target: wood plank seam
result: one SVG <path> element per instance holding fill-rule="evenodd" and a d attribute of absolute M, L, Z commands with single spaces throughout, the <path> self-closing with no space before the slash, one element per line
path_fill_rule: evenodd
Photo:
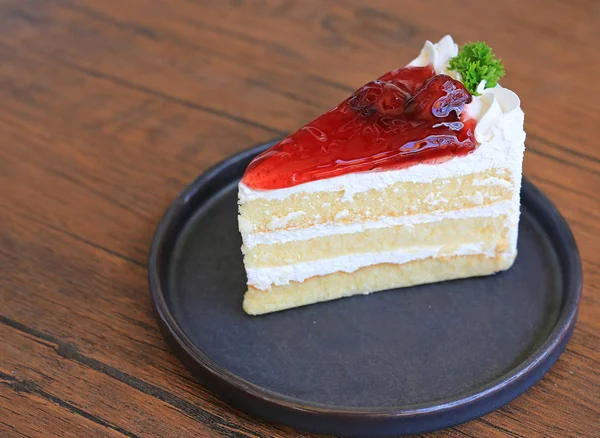
<path fill-rule="evenodd" d="M 499 430 L 503 432 L 507 435 L 516 438 L 527 438 L 516 433 L 506 429 L 502 427 L 492 423 L 483 418 L 480 418 L 474 421 L 485 423 L 483 424 L 485 424 L 495 429 Z"/>
<path fill-rule="evenodd" d="M 15 392 L 30 395 L 36 395 L 45 399 L 67 410 L 97 424 L 120 433 L 125 436 L 132 438 L 140 438 L 139 436 L 119 426 L 112 424 L 96 415 L 90 413 L 76 406 L 46 392 L 33 382 L 26 380 L 20 380 L 0 371 L 0 383 Z"/>
<path fill-rule="evenodd" d="M 148 95 L 162 99 L 166 101 L 179 104 L 187 108 L 202 112 L 206 112 L 219 117 L 245 125 L 261 129 L 274 134 L 286 135 L 286 133 L 280 130 L 258 122 L 220 110 L 196 103 L 196 102 L 181 98 L 150 88 L 136 84 L 116 76 L 80 66 L 65 59 L 55 56 L 52 60 L 59 61 L 61 65 L 71 69 L 108 82 L 112 84 L 142 92 Z M 48 59 L 46 54 L 42 52 L 36 52 L 36 54 Z"/>
<path fill-rule="evenodd" d="M 545 157 L 552 160 L 565 165 L 571 167 L 590 173 L 598 176 L 599 172 L 569 161 L 563 159 L 547 152 L 543 152 L 536 148 L 531 147 L 530 145 L 526 145 L 526 153 L 529 153 Z"/>
<path fill-rule="evenodd" d="M 23 433 L 18 430 L 12 425 L 5 422 L 1 419 L 0 420 L 0 425 L 6 426 L 11 432 L 12 433 L 18 434 L 19 436 L 27 438 L 30 438 L 30 436 Z"/>
<path fill-rule="evenodd" d="M 185 415 L 194 420 L 209 427 L 216 432 L 228 437 L 239 438 L 256 435 L 254 431 L 243 426 L 232 423 L 195 405 L 168 391 L 122 371 L 116 368 L 84 355 L 79 352 L 76 346 L 13 320 L 0 314 L 0 323 L 6 325 L 31 336 L 36 337 L 56 345 L 55 350 L 58 355 L 66 359 L 72 360 L 100 372 L 145 394 L 158 399 L 170 405 Z"/>
<path fill-rule="evenodd" d="M 586 160 L 589 160 L 600 164 L 600 158 L 592 156 L 576 150 L 574 150 L 558 143 L 553 142 L 548 140 L 541 136 L 527 132 L 527 137 L 535 140 L 545 145 L 558 150 L 562 150 L 570 154 L 575 155 Z"/>
<path fill-rule="evenodd" d="M 147 268 L 146 263 L 112 250 L 104 246 L 86 239 L 63 228 L 53 225 L 47 221 L 43 221 L 22 213 L 18 213 L 22 218 L 26 219 L 57 232 L 65 235 L 79 242 L 101 251 L 107 254 L 128 262 L 145 269 Z"/>

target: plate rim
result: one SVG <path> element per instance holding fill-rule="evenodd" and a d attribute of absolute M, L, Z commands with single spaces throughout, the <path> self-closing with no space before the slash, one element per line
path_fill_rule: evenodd
<path fill-rule="evenodd" d="M 155 314 L 161 330 L 176 355 L 202 384 L 230 403 L 269 420 L 281 423 L 278 419 L 261 414 L 262 410 L 247 407 L 249 403 L 259 403 L 268 408 L 282 408 L 291 415 L 297 414 L 304 418 L 326 416 L 330 419 L 355 422 L 379 420 L 400 420 L 408 418 L 429 417 L 433 414 L 442 414 L 471 406 L 475 403 L 483 402 L 496 394 L 500 395 L 544 365 L 547 369 L 532 382 L 500 405 L 484 412 L 489 412 L 517 397 L 543 376 L 563 351 L 575 325 L 582 289 L 582 267 L 577 244 L 568 223 L 549 199 L 523 175 L 522 191 L 533 204 L 532 210 L 546 211 L 544 227 L 554 242 L 558 236 L 567 260 L 559 260 L 562 267 L 566 263 L 571 269 L 570 275 L 566 275 L 562 293 L 566 295 L 556 324 L 544 342 L 524 360 L 503 375 L 473 390 L 435 401 L 405 406 L 373 407 L 349 407 L 329 405 L 308 401 L 276 392 L 250 382 L 236 375 L 214 361 L 186 335 L 169 309 L 165 297 L 165 287 L 159 279 L 160 262 L 165 239 L 169 231 L 181 232 L 182 226 L 172 231 L 175 218 L 191 200 L 201 187 L 214 180 L 221 172 L 262 152 L 279 140 L 273 140 L 252 147 L 232 155 L 206 170 L 185 187 L 166 211 L 157 227 L 151 243 L 148 261 L 148 280 Z M 203 374 L 199 379 L 198 365 Z M 298 423 L 293 421 L 286 424 Z"/>

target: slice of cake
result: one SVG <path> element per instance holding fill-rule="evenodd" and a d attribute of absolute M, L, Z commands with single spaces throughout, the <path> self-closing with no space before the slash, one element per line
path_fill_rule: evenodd
<path fill-rule="evenodd" d="M 249 284 L 243 303 L 246 313 L 256 315 L 338 298 L 425 283 L 490 274 L 510 268 L 516 256 L 522 160 L 524 149 L 524 117 L 517 94 L 496 84 L 504 70 L 485 43 L 468 44 L 459 49 L 449 35 L 436 44 L 426 43 L 419 56 L 406 67 L 394 70 L 360 88 L 353 95 L 256 158 L 249 166 L 239 186 L 239 226 L 243 239 L 242 250 Z"/>

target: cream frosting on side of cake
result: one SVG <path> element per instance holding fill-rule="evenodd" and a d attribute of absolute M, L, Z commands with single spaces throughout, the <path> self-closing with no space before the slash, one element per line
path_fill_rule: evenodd
<path fill-rule="evenodd" d="M 284 287 L 316 277 L 324 278 L 337 272 L 351 273 L 364 268 L 381 264 L 402 264 L 439 257 L 499 257 L 505 260 L 513 260 L 516 254 L 519 213 L 519 198 L 525 135 L 523 128 L 524 116 L 518 96 L 513 92 L 500 86 L 484 89 L 484 82 L 479 87 L 480 96 L 474 96 L 466 110 L 469 116 L 477 120 L 475 135 L 478 145 L 475 151 L 465 156 L 453 158 L 442 164 L 420 164 L 392 171 L 353 173 L 276 190 L 256 190 L 239 183 L 239 203 L 251 205 L 256 200 L 281 201 L 297 194 L 310 196 L 323 192 L 342 192 L 341 198 L 334 200 L 342 203 L 351 202 L 357 194 L 374 190 L 381 191 L 397 183 L 449 182 L 454 178 L 472 174 L 489 172 L 489 176 L 472 183 L 483 191 L 493 186 L 502 187 L 507 198 L 476 207 L 434 211 L 423 214 L 402 214 L 394 217 L 380 216 L 354 222 L 346 223 L 347 210 L 341 210 L 332 221 L 305 227 L 289 226 L 307 215 L 303 210 L 290 211 L 273 218 L 265 231 L 256 232 L 246 218 L 240 215 L 240 226 L 245 252 L 258 245 L 272 245 L 342 234 L 359 233 L 372 229 L 404 225 L 416 226 L 453 219 L 506 216 L 509 231 L 507 244 L 491 240 L 463 243 L 457 246 L 437 245 L 398 248 L 397 250 L 373 253 L 351 254 L 275 267 L 246 267 L 249 285 L 255 290 L 263 290 L 266 294 L 272 288 Z M 436 44 L 427 41 L 419 56 L 408 65 L 415 66 L 433 65 L 436 71 L 460 79 L 459 74 L 447 70 L 448 61 L 458 53 L 458 47 L 449 35 Z M 444 201 L 435 199 L 435 192 L 423 197 L 432 203 Z M 510 181 L 498 177 L 502 172 L 510 174 Z M 503 269 L 510 264 L 502 263 Z"/>

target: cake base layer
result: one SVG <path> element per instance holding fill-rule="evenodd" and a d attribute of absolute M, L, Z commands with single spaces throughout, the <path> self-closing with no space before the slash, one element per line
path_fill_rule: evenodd
<path fill-rule="evenodd" d="M 311 278 L 301 283 L 294 283 L 284 286 L 276 286 L 266 292 L 251 288 L 245 293 L 243 307 L 247 314 L 258 315 L 340 298 L 390 289 L 462 278 L 488 275 L 510 268 L 516 255 L 503 253 L 493 258 L 483 255 L 473 255 L 422 259 L 403 264 L 381 264 L 365 267 L 351 273 L 340 272 Z"/>

